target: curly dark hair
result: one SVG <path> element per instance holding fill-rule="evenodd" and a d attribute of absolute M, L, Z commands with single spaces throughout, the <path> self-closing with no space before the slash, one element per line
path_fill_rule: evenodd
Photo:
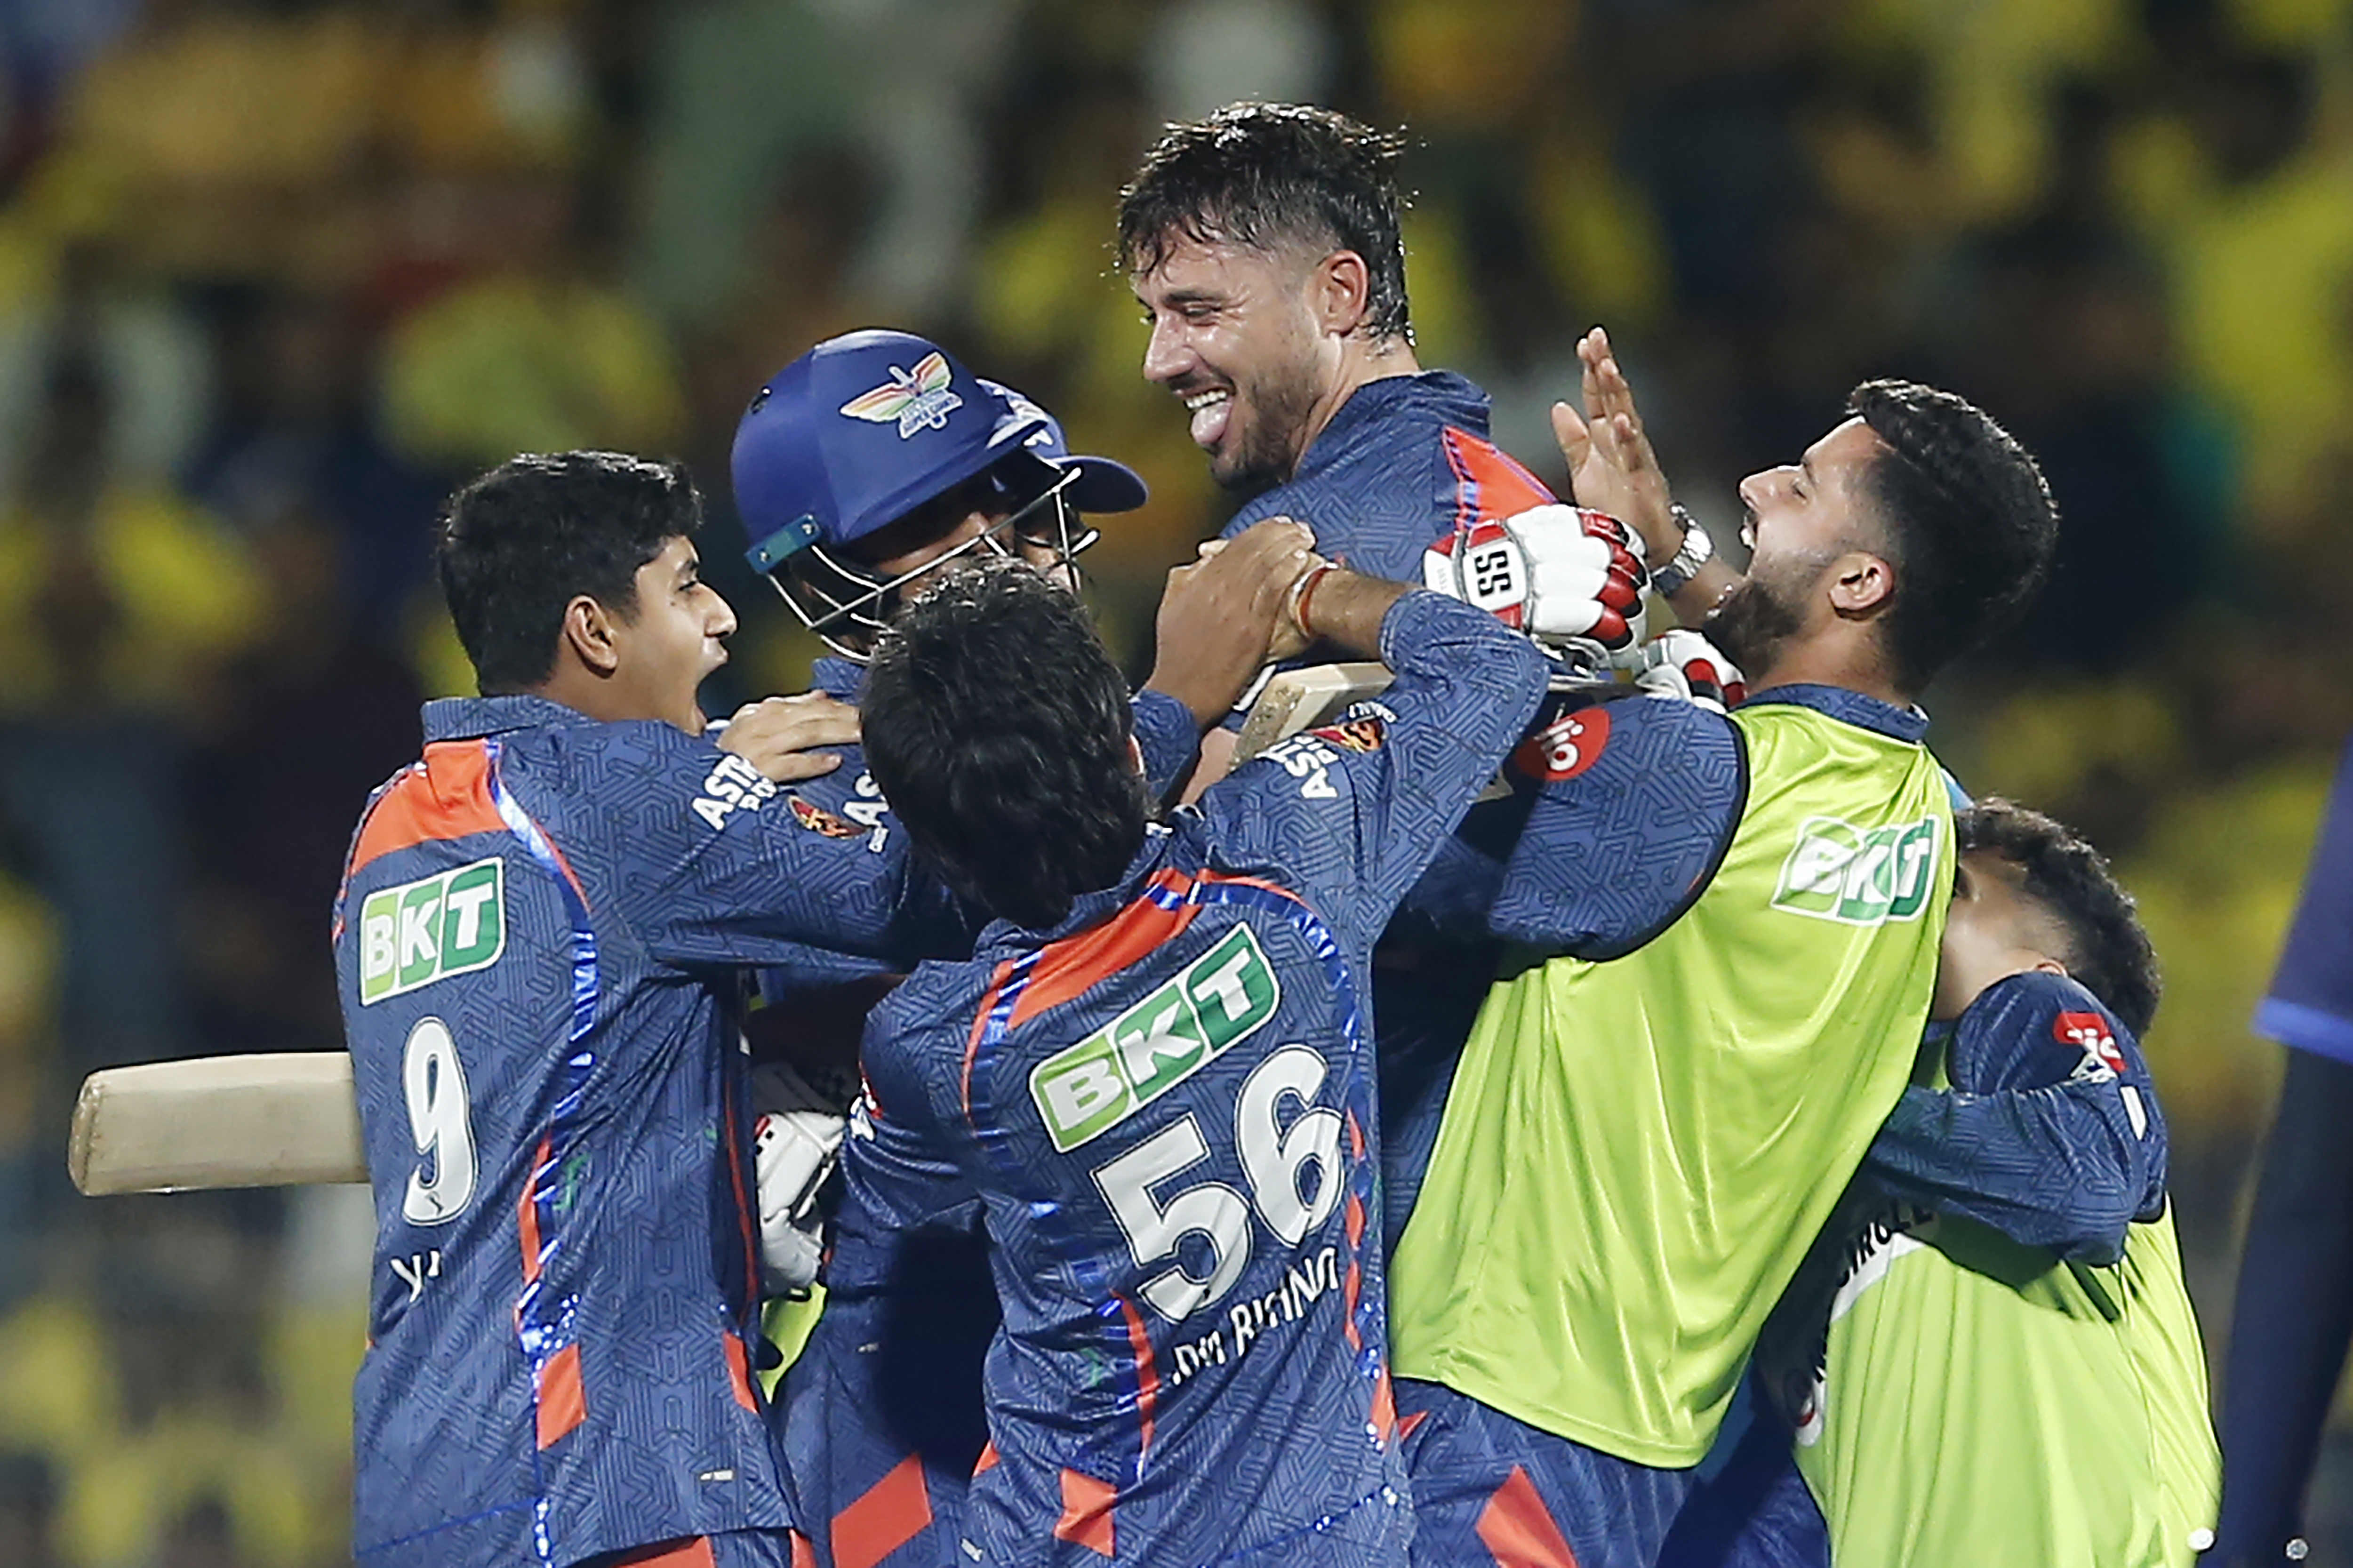
<path fill-rule="evenodd" d="M 867 676 L 860 710 L 866 763 L 917 850 L 936 865 L 956 890 L 997 915 L 1036 931 L 1060 923 L 1077 895 L 1115 885 L 1141 846 L 1154 807 L 1131 751 L 1132 718 L 1126 682 L 1076 597 L 1018 561 L 988 560 L 955 573 L 914 600 L 881 638 Z"/>
<path fill-rule="evenodd" d="M 1130 273 L 1150 270 L 1173 237 L 1225 242 L 1269 252 L 1285 246 L 1355 251 L 1369 271 L 1366 325 L 1378 339 L 1411 335 L 1400 222 L 1407 201 L 1398 176 L 1405 139 L 1314 106 L 1242 102 L 1227 106 L 1203 120 L 1169 126 L 1147 153 L 1134 178 L 1120 194 L 1117 244 L 1120 266 Z"/>
<path fill-rule="evenodd" d="M 518 456 L 468 482 L 448 500 L 439 521 L 434 563 L 453 622 L 484 695 L 528 689 L 547 679 L 554 667 L 565 608 L 575 596 L 587 595 L 627 622 L 637 614 L 636 574 L 674 538 L 695 536 L 702 519 L 702 501 L 682 466 L 604 451 Z"/>
<path fill-rule="evenodd" d="M 2116 881 L 2106 859 L 2090 844 L 2052 817 L 1999 797 L 1987 797 L 1955 814 L 1956 842 L 1960 853 L 1988 852 L 2021 868 L 2025 896 L 2055 921 L 2068 951 L 2056 954 L 2074 979 L 2097 997 L 2137 1036 L 2145 1034 L 2158 1005 L 2162 985 L 2153 945 L 2138 918 L 2133 897 Z"/>
<path fill-rule="evenodd" d="M 1869 469 L 1868 485 L 1887 528 L 1898 581 L 1887 633 L 1894 685 L 1909 695 L 1921 693 L 1940 668 L 2012 623 L 2040 589 L 2056 547 L 2058 515 L 2048 486 L 2034 458 L 1993 418 L 1956 395 L 1906 381 L 1879 379 L 1858 385 L 1848 398 L 1848 411 L 1862 417 L 1885 446 Z"/>

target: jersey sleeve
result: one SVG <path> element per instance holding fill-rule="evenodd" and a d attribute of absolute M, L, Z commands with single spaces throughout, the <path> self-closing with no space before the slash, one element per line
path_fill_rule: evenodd
<path fill-rule="evenodd" d="M 1865 1166 L 1874 1182 L 1899 1196 L 1978 1221 L 2025 1245 L 2047 1248 L 2074 1261 L 2105 1266 L 2120 1257 L 2128 1224 L 2162 1212 L 2168 1136 L 2147 1067 L 2135 1038 L 2088 991 L 2063 977 L 2031 972 L 1997 984 L 1963 1012 L 1948 1050 L 1949 1089 L 1909 1087 L 1870 1148 Z"/>
<path fill-rule="evenodd" d="M 908 964 L 965 927 L 965 916 L 944 887 L 912 868 L 903 832 L 886 831 L 875 796 L 876 819 L 820 805 L 810 792 L 774 784 L 745 761 L 659 722 L 600 726 L 586 732 L 571 761 L 577 789 L 602 806 L 597 818 L 623 913 L 652 958 L 675 966 L 793 963 L 814 949 Z"/>
<path fill-rule="evenodd" d="M 1396 679 L 1378 700 L 1356 705 L 1336 723 L 1293 736 L 1241 766 L 1205 795 L 1201 808 L 1213 821 L 1212 842 L 1238 863 L 1281 867 L 1299 891 L 1352 916 L 1367 936 L 1379 930 L 1488 782 L 1543 696 L 1546 663 L 1534 645 L 1480 611 L 1424 589 L 1403 595 L 1383 619 L 1380 649 Z"/>
<path fill-rule="evenodd" d="M 1191 711 L 1176 698 L 1147 689 L 1137 691 L 1131 700 L 1133 723 L 1147 784 L 1155 799 L 1165 797 L 1192 767 L 1199 750 L 1200 732 Z"/>
<path fill-rule="evenodd" d="M 1736 729 L 1721 715 L 1680 700 L 1639 695 L 1569 702 L 1561 708 L 1514 752 L 1509 770 L 1537 786 L 1524 827 L 1511 850 L 1488 920 L 1495 935 L 1596 961 L 1623 956 L 1655 937 L 1679 918 L 1715 874 L 1746 806 L 1746 759 Z"/>
<path fill-rule="evenodd" d="M 824 1277 L 828 1290 L 866 1294 L 905 1284 L 898 1276 L 927 1256 L 926 1247 L 909 1245 L 911 1238 L 928 1233 L 968 1238 L 980 1226 L 981 1196 L 955 1161 L 934 1097 L 934 1086 L 921 1068 L 926 1058 L 959 1059 L 958 1042 L 939 1026 L 916 1023 L 907 1010 L 886 1002 L 871 1013 L 860 1053 L 863 1089 L 850 1114 L 840 1162 L 844 1190 L 837 1222 L 836 1244 Z"/>
<path fill-rule="evenodd" d="M 2271 985 L 2254 1017 L 2256 1032 L 2290 1047 L 2353 1063 L 2353 742 L 2340 762 L 2298 907 Z"/>

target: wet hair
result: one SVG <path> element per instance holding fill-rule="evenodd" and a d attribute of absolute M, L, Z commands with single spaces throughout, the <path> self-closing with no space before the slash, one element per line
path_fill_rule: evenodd
<path fill-rule="evenodd" d="M 694 536 L 702 522 L 702 500 L 681 466 L 607 451 L 519 456 L 473 479 L 451 496 L 439 517 L 435 565 L 455 627 L 485 695 L 527 689 L 547 679 L 554 668 L 565 605 L 586 595 L 625 621 L 637 615 L 636 574 L 674 538 Z"/>
<path fill-rule="evenodd" d="M 1132 721 L 1127 684 L 1076 597 L 1019 561 L 985 560 L 953 573 L 918 597 L 882 635 L 870 667 L 860 708 L 867 766 L 919 852 L 936 865 L 955 889 L 996 914 L 1035 931 L 1059 924 L 1078 895 L 1115 885 L 1141 846 L 1154 806 L 1131 752 Z"/>
<path fill-rule="evenodd" d="M 2052 921 L 2065 951 L 2051 954 L 2064 964 L 2072 977 L 2104 1003 L 2136 1036 L 2145 1034 L 2160 1001 L 2161 983 L 2153 946 L 2138 917 L 2133 898 L 2116 879 L 2106 859 L 2086 841 L 2052 818 L 1999 797 L 1986 797 L 1955 815 L 1956 843 L 1960 853 L 1988 853 L 2021 868 L 2025 898 Z"/>
<path fill-rule="evenodd" d="M 2040 589 L 2055 550 L 2059 520 L 2050 490 L 2033 458 L 1995 420 L 1959 396 L 1909 382 L 1881 379 L 1856 386 L 1847 403 L 1883 442 L 1864 478 L 1897 570 L 1894 601 L 1885 626 L 1893 684 L 1906 695 L 1918 695 L 1943 668 L 2013 622 Z"/>
<path fill-rule="evenodd" d="M 1406 201 L 1398 175 L 1405 141 L 1324 108 L 1245 102 L 1229 105 L 1202 120 L 1169 126 L 1147 153 L 1133 182 L 1121 192 L 1117 249 L 1121 267 L 1132 274 L 1155 267 L 1173 238 L 1220 241 L 1269 253 L 1288 247 L 1356 252 L 1369 270 L 1366 325 L 1377 339 L 1411 334 L 1400 224 Z"/>

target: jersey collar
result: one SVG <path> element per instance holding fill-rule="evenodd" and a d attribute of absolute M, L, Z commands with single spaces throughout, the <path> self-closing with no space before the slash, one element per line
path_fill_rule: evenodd
<path fill-rule="evenodd" d="M 1330 419 L 1305 453 L 1291 482 L 1294 483 L 1321 468 L 1332 466 L 1355 448 L 1350 434 L 1359 426 L 1384 424 L 1407 408 L 1426 408 L 1445 423 L 1461 426 L 1483 437 L 1489 429 L 1490 398 L 1478 385 L 1453 371 L 1427 371 L 1412 374 L 1377 378 L 1357 387 Z"/>
<path fill-rule="evenodd" d="M 818 658 L 812 664 L 812 688 L 847 702 L 855 702 L 864 676 L 864 668 L 849 659 L 831 656 Z"/>
<path fill-rule="evenodd" d="M 1776 702 L 1807 707 L 1839 721 L 1909 744 L 1923 742 L 1930 721 L 1925 711 L 1916 706 L 1898 707 L 1849 689 L 1816 683 L 1794 683 L 1751 694 L 1743 704 L 1744 708 Z"/>
<path fill-rule="evenodd" d="M 487 697 L 441 699 L 426 703 L 421 712 L 426 743 L 479 738 L 502 732 L 539 728 L 587 726 L 598 721 L 557 702 L 533 695 L 515 694 Z"/>
<path fill-rule="evenodd" d="M 1143 885 L 1169 858 L 1175 837 L 1168 826 L 1157 822 L 1147 824 L 1145 841 L 1118 882 L 1110 888 L 1079 896 L 1063 920 L 1049 930 L 1033 931 L 1008 920 L 995 920 L 982 934 L 976 952 L 1046 945 L 1081 932 L 1109 919 L 1143 896 Z"/>

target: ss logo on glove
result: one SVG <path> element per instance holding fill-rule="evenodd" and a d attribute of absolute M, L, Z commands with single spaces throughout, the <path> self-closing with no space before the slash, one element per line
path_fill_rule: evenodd
<path fill-rule="evenodd" d="M 1603 658 L 1638 645 L 1644 630 L 1642 593 L 1648 580 L 1640 539 L 1607 513 L 1555 503 L 1528 510 L 1505 520 L 1484 519 L 1459 528 L 1424 552 L 1425 585 L 1494 615 L 1504 624 L 1550 644 L 1586 647 Z"/>

